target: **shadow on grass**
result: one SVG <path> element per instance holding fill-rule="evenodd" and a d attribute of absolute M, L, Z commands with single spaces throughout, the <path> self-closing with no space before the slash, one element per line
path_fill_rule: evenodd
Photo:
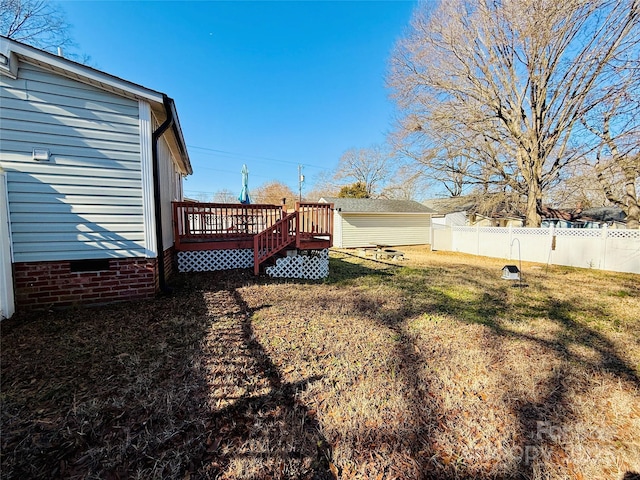
<path fill-rule="evenodd" d="M 333 284 L 338 285 L 352 282 L 357 279 L 368 278 L 381 279 L 387 277 L 391 277 L 393 273 L 401 265 L 392 264 L 341 252 L 332 252 L 330 258 L 329 277 L 324 281 L 328 284 Z"/>
<path fill-rule="evenodd" d="M 321 435 L 316 421 L 296 395 L 317 377 L 290 384 L 282 382 L 280 374 L 253 335 L 251 313 L 236 288 L 254 280 L 240 271 L 180 277 L 174 295 L 149 301 L 108 306 L 103 308 L 33 313 L 2 322 L 2 410 L 1 466 L 3 479 L 86 478 L 217 478 L 236 463 L 247 468 L 238 478 L 333 478 L 329 469 L 330 447 Z"/>
<path fill-rule="evenodd" d="M 223 466 L 216 474 L 222 473 L 230 462 L 241 457 L 251 465 L 271 464 L 267 471 L 261 470 L 259 475 L 250 478 L 295 478 L 334 479 L 329 467 L 332 455 L 331 447 L 321 433 L 318 422 L 305 405 L 297 400 L 298 394 L 311 383 L 320 380 L 321 376 L 314 376 L 298 382 L 290 383 L 283 382 L 281 374 L 254 335 L 252 317 L 256 310 L 249 307 L 236 288 L 228 292 L 240 309 L 242 338 L 248 354 L 252 359 L 256 372 L 268 381 L 268 393 L 256 396 L 250 393 L 226 408 L 214 413 L 215 431 L 224 433 L 228 447 L 214 459 Z"/>
<path fill-rule="evenodd" d="M 198 293 L 186 287 L 176 297 L 97 308 L 24 314 L 2 324 L 2 478 L 121 478 L 138 475 L 177 477 L 186 470 L 192 458 L 204 453 L 202 438 L 205 433 L 201 400 L 206 387 L 206 379 L 194 374 L 191 365 L 210 322 Z"/>
<path fill-rule="evenodd" d="M 568 365 L 579 365 L 585 372 L 601 370 L 639 389 L 640 380 L 636 371 L 622 356 L 613 343 L 595 329 L 575 319 L 576 307 L 596 318 L 603 315 L 602 308 L 584 303 L 578 306 L 568 301 L 560 301 L 543 285 L 535 285 L 545 299 L 531 308 L 524 299 L 521 305 L 507 302 L 510 295 L 524 295 L 509 288 L 511 284 L 496 287 L 497 271 L 474 266 L 458 266 L 454 269 L 438 267 L 420 269 L 410 268 L 394 269 L 383 276 L 364 259 L 360 264 L 337 259 L 334 266 L 338 273 L 329 281 L 337 284 L 365 286 L 372 283 L 385 286 L 403 299 L 403 306 L 381 318 L 377 311 L 378 304 L 363 299 L 357 301 L 356 310 L 362 316 L 376 320 L 393 329 L 399 339 L 395 354 L 403 366 L 400 373 L 406 386 L 407 404 L 413 409 L 414 431 L 418 437 L 409 449 L 424 478 L 458 478 L 470 475 L 476 478 L 535 478 L 546 475 L 540 452 L 558 440 L 552 432 L 563 432 L 565 422 L 572 420 L 572 399 L 567 396 L 568 387 L 566 374 Z M 486 347 L 498 357 L 501 350 L 501 338 L 509 338 L 531 343 L 560 360 L 560 366 L 548 374 L 546 380 L 540 385 L 539 402 L 515 402 L 512 413 L 519 423 L 518 444 L 519 457 L 504 475 L 488 472 L 483 475 L 460 464 L 454 467 L 439 459 L 449 456 L 433 439 L 433 433 L 445 428 L 439 420 L 442 416 L 440 396 L 420 374 L 421 368 L 429 359 L 414 345 L 414 338 L 407 329 L 407 320 L 420 316 L 442 315 L 464 324 L 481 324 L 489 328 L 493 335 Z M 558 326 L 552 338 L 537 336 L 535 332 L 527 333 L 514 327 L 514 323 L 523 323 L 536 318 L 547 319 Z M 506 395 L 516 397 L 518 386 L 509 384 L 513 379 L 505 378 Z M 595 352 L 594 359 L 586 359 L 575 352 L 576 347 Z M 423 405 L 425 394 L 432 398 L 431 411 L 425 412 Z M 514 314 L 515 318 L 504 318 L 505 311 Z M 400 445 L 404 441 L 400 436 L 394 440 Z M 553 412 L 553 422 L 549 418 L 549 412 Z M 454 424 L 446 427 L 456 429 Z M 633 478 L 630 471 L 626 477 Z"/>
<path fill-rule="evenodd" d="M 288 384 L 255 335 L 252 322 L 253 313 L 242 296 L 241 287 L 256 281 L 248 273 L 224 272 L 213 274 L 182 276 L 173 296 L 150 301 L 92 309 L 36 314 L 2 322 L 2 433 L 0 458 L 3 478 L 186 478 L 217 478 L 223 476 L 241 478 L 331 478 L 332 449 L 314 415 L 297 398 L 318 376 Z M 558 300 L 541 285 L 534 286 L 545 299 L 533 304 L 510 302 L 511 291 L 490 281 L 498 272 L 472 267 L 410 269 L 358 263 L 332 258 L 332 273 L 326 284 L 341 287 L 362 287 L 352 311 L 392 329 L 397 339 L 394 349 L 412 424 L 407 428 L 393 425 L 369 434 L 380 441 L 362 446 L 363 455 L 385 442 L 407 453 L 413 464 L 393 472 L 398 478 L 531 478 L 540 473 L 536 455 L 554 439 L 539 435 L 540 422 L 548 422 L 547 412 L 555 412 L 552 429 L 563 429 L 562 420 L 571 421 L 571 406 L 565 374 L 570 363 L 605 372 L 638 387 L 638 374 L 604 335 L 576 320 L 572 303 Z M 455 424 L 447 424 L 442 394 L 422 369 L 431 360 L 407 325 L 415 317 L 444 315 L 461 324 L 482 324 L 493 334 L 485 343 L 489 353 L 499 357 L 503 339 L 519 339 L 562 359 L 560 367 L 547 374 L 537 401 L 514 401 L 511 414 L 520 422 L 517 440 L 522 455 L 514 465 L 504 465 L 501 473 L 473 470 L 468 465 L 450 463 L 449 453 L 435 439 L 440 431 L 457 429 Z M 552 337 L 545 337 L 513 328 L 517 323 L 544 317 L 558 326 Z M 381 305 L 366 296 L 367 288 L 384 285 L 399 301 L 394 310 L 379 311 Z M 587 360 L 573 353 L 575 345 L 596 352 L 596 359 Z M 506 395 L 517 395 L 514 377 L 505 376 Z M 600 309 L 583 305 L 593 317 L 603 313 Z M 515 318 L 504 319 L 504 312 L 511 312 Z M 631 471 L 625 478 L 635 478 Z"/>

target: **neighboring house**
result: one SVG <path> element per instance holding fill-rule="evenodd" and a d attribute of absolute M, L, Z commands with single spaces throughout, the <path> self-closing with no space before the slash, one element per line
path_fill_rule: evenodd
<path fill-rule="evenodd" d="M 445 226 L 514 227 L 522 227 L 524 223 L 524 216 L 520 211 L 516 202 L 506 202 L 490 194 L 483 196 L 474 195 L 426 200 L 423 204 L 435 211 L 432 220 L 433 225 L 441 228 Z M 621 209 L 614 207 L 602 207 L 583 210 L 579 207 L 575 208 L 554 208 L 543 205 L 541 215 L 541 228 L 547 228 L 553 226 L 557 228 L 601 228 L 606 225 L 612 229 L 626 229 L 625 214 Z"/>
<path fill-rule="evenodd" d="M 578 209 L 553 208 L 544 206 L 541 213 L 542 220 L 541 221 L 541 228 L 547 228 L 553 226 L 556 228 L 578 228 L 582 226 L 578 220 L 582 210 L 578 208 Z"/>
<path fill-rule="evenodd" d="M 506 197 L 488 194 L 484 196 L 473 195 L 444 198 L 436 198 L 424 201 L 423 204 L 434 211 L 433 223 L 437 225 L 456 226 L 466 226 L 471 225 L 485 227 L 489 226 L 506 227 L 521 227 L 524 223 L 524 218 L 514 202 L 508 202 Z"/>
<path fill-rule="evenodd" d="M 541 228 L 549 228 L 552 226 L 555 228 L 576 228 L 576 224 L 574 222 L 567 220 L 556 218 L 544 218 L 541 222 Z"/>
<path fill-rule="evenodd" d="M 378 199 L 331 198 L 321 198 L 319 202 L 334 203 L 334 209 L 334 246 L 341 248 L 351 248 L 376 245 L 399 246 L 403 245 L 426 244 L 430 243 L 430 234 L 432 210 L 415 201 Z"/>
<path fill-rule="evenodd" d="M 542 225 L 543 228 L 553 226 L 556 228 L 572 228 L 595 229 L 606 227 L 612 229 L 626 229 L 626 216 L 622 209 L 615 207 L 596 207 L 583 210 L 579 208 L 575 209 L 555 209 L 544 207 Z"/>
<path fill-rule="evenodd" d="M 0 207 L 8 211 L 16 307 L 66 306 L 81 303 L 99 303 L 152 296 L 165 286 L 165 280 L 172 272 L 174 245 L 171 202 L 183 200 L 182 178 L 192 170 L 173 100 L 161 93 L 0 36 L 0 166 L 5 171 L 7 195 L 0 199 Z"/>
<path fill-rule="evenodd" d="M 504 213 L 496 213 L 491 216 L 487 216 L 477 213 L 472 216 L 472 225 L 482 227 L 522 227 L 524 224 L 524 218 Z"/>
<path fill-rule="evenodd" d="M 454 226 L 464 226 L 469 225 L 468 212 L 474 212 L 476 208 L 476 201 L 475 197 L 467 196 L 459 196 L 455 197 L 426 199 L 423 203 L 426 207 L 433 210 L 432 221 L 433 225 Z"/>
<path fill-rule="evenodd" d="M 582 223 L 582 228 L 601 228 L 606 226 L 611 229 L 626 229 L 626 215 L 623 210 L 617 207 L 596 207 L 583 210 L 580 214 L 578 221 Z"/>

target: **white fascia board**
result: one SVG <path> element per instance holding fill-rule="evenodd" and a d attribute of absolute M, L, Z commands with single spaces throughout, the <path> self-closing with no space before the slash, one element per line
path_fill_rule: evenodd
<path fill-rule="evenodd" d="M 174 101 L 171 98 L 167 97 L 173 120 L 173 124 L 164 134 L 175 162 L 180 172 L 184 176 L 192 174 L 193 172 L 185 142 L 183 135 Z"/>
<path fill-rule="evenodd" d="M 170 103 L 172 111 L 172 115 L 174 120 L 174 130 L 178 144 L 181 153 L 180 157 L 182 161 L 182 168 L 180 169 L 184 175 L 189 175 L 193 173 L 192 167 L 190 161 L 183 134 L 176 108 L 173 99 L 170 99 Z"/>
<path fill-rule="evenodd" d="M 9 50 L 5 50 L 4 43 L 0 43 L 1 46 L 0 51 L 0 74 L 8 76 L 13 80 L 17 79 L 18 59 L 14 52 Z M 0 36 L 0 42 L 3 40 Z"/>
<path fill-rule="evenodd" d="M 15 68 L 17 74 L 17 65 L 13 66 L 12 56 L 17 57 L 22 61 L 36 65 L 73 79 L 120 95 L 162 104 L 163 100 L 163 94 L 120 78 L 39 49 L 9 39 L 5 37 L 0 37 L 0 54 L 9 59 L 11 69 Z M 5 70 L 0 68 L 0 72 Z"/>

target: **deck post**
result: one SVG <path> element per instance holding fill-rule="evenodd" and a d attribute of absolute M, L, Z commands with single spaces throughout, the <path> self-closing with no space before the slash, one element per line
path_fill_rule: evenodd
<path fill-rule="evenodd" d="M 330 248 L 332 240 L 332 204 L 296 202 L 294 212 L 286 214 L 281 205 L 259 205 L 227 204 L 196 202 L 173 202 L 173 228 L 175 249 L 187 256 L 191 252 L 204 251 L 250 249 L 253 251 L 254 273 L 258 274 L 260 265 L 267 259 L 288 247 L 293 245 L 302 250 L 320 250 Z"/>

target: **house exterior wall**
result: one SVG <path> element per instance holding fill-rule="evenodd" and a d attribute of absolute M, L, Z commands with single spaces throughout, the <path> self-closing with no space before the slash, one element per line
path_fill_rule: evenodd
<path fill-rule="evenodd" d="M 369 213 L 365 214 L 354 214 L 342 212 L 341 234 L 341 248 L 351 248 L 378 244 L 395 246 L 425 244 L 429 243 L 431 222 L 429 214 L 412 214 L 408 213 L 378 214 Z"/>
<path fill-rule="evenodd" d="M 138 101 L 116 95 L 47 71 L 21 61 L 16 80 L 0 75 L 0 98 L 2 105 L 0 116 L 0 165 L 6 170 L 11 229 L 13 237 L 14 263 L 47 261 L 52 262 L 84 259 L 142 257 L 146 256 L 142 181 Z M 37 161 L 32 158 L 33 148 L 50 150 L 50 161 Z"/>
<path fill-rule="evenodd" d="M 487 218 L 479 218 L 474 224 L 474 226 L 487 227 L 498 226 L 493 224 L 496 223 L 492 220 Z"/>
<path fill-rule="evenodd" d="M 342 227 L 343 219 L 341 214 L 338 210 L 334 210 L 333 233 L 333 245 L 338 248 L 344 248 L 342 243 L 343 241 L 342 231 Z"/>
<path fill-rule="evenodd" d="M 23 310 L 34 310 L 52 307 L 66 307 L 82 304 L 91 305 L 150 298 L 159 290 L 159 278 L 156 258 L 108 259 L 108 265 L 99 270 L 73 272 L 74 261 L 23 262 L 14 264 L 16 302 Z M 175 274 L 175 252 L 172 246 L 164 251 L 163 258 L 167 278 Z"/>
<path fill-rule="evenodd" d="M 159 141 L 158 150 L 161 183 L 160 184 L 162 208 L 162 217 L 163 243 L 165 248 L 172 246 L 174 243 L 172 201 L 183 201 L 182 186 L 182 177 L 178 171 L 167 143 L 162 137 Z"/>
<path fill-rule="evenodd" d="M 177 255 L 174 247 L 172 246 L 164 251 L 163 260 L 164 260 L 165 276 L 168 279 L 175 275 L 177 272 Z M 159 276 L 156 277 L 157 282 L 156 289 L 157 291 L 159 288 Z"/>
<path fill-rule="evenodd" d="M 40 309 L 52 306 L 65 307 L 81 304 L 97 304 L 152 297 L 156 290 L 156 259 L 136 258 L 110 259 L 106 268 L 95 271 L 72 272 L 72 261 L 24 262 L 14 263 L 14 276 L 16 296 L 16 302 L 22 309 Z"/>
<path fill-rule="evenodd" d="M 11 317 L 15 311 L 12 267 L 10 234 L 8 220 L 7 198 L 6 191 L 6 174 L 0 166 L 0 320 Z"/>
<path fill-rule="evenodd" d="M 483 227 L 522 227 L 524 222 L 520 219 L 510 218 L 489 218 L 482 216 L 476 215 L 476 222 L 472 225 Z"/>
<path fill-rule="evenodd" d="M 468 223 L 467 214 L 464 210 L 460 212 L 454 212 L 446 215 L 444 224 L 448 226 L 466 226 Z"/>

